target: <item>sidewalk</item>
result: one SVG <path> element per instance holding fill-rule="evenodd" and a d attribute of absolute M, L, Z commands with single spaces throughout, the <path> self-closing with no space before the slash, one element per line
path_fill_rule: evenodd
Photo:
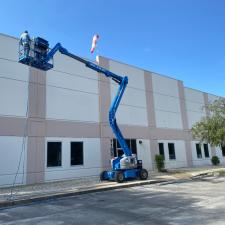
<path fill-rule="evenodd" d="M 5 188 L 0 188 L 0 207 L 6 207 L 21 204 L 28 204 L 37 201 L 52 199 L 61 197 L 72 196 L 83 194 L 109 190 L 122 188 L 126 188 L 141 185 L 151 184 L 171 181 L 191 179 L 193 177 L 200 176 L 198 175 L 211 173 L 222 170 L 225 171 L 225 167 L 207 167 L 203 168 L 187 168 L 181 169 L 171 170 L 165 173 L 150 172 L 150 180 L 140 181 L 142 180 L 128 181 L 123 183 L 119 183 L 106 181 L 103 182 L 99 181 L 99 177 L 91 177 L 79 179 L 63 181 L 51 182 L 44 183 L 40 184 L 20 186 L 17 186 L 13 188 L 9 187 Z"/>

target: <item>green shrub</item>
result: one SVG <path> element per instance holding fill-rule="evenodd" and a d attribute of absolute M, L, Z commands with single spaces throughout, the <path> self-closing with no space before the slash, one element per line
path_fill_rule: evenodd
<path fill-rule="evenodd" d="M 161 155 L 155 155 L 155 160 L 157 168 L 159 172 L 163 171 L 164 167 L 164 157 Z"/>
<path fill-rule="evenodd" d="M 217 165 L 221 162 L 220 161 L 218 157 L 217 156 L 213 156 L 211 159 L 212 164 L 216 166 Z"/>

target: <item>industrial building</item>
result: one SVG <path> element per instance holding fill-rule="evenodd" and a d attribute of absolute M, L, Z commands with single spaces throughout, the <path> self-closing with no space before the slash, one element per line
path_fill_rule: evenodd
<path fill-rule="evenodd" d="M 28 184 L 65 179 L 71 179 L 92 176 L 98 176 L 103 169 L 109 168 L 111 158 L 121 155 L 121 150 L 119 144 L 115 139 L 108 122 L 108 112 L 111 101 L 117 90 L 117 85 L 109 79 L 87 68 L 79 62 L 57 53 L 54 59 L 54 68 L 46 72 L 18 63 L 18 39 L 0 33 L 0 168 L 0 186 L 11 186 L 16 176 L 16 184 Z M 154 156 L 159 153 L 164 155 L 166 168 L 175 168 L 211 165 L 211 157 L 216 154 L 225 165 L 225 151 L 207 144 L 199 145 L 197 141 L 192 139 L 190 127 L 209 113 L 202 107 L 218 98 L 217 96 L 185 87 L 182 81 L 178 80 L 100 56 L 96 63 L 114 73 L 129 76 L 128 86 L 117 114 L 117 121 L 131 149 L 143 162 L 143 167 L 150 171 L 155 169 Z"/>

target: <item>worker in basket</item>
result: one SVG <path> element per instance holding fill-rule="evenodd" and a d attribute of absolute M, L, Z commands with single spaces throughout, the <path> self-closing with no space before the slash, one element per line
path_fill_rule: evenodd
<path fill-rule="evenodd" d="M 25 31 L 21 34 L 20 39 L 20 43 L 22 47 L 23 45 L 23 52 L 25 57 L 29 57 L 30 45 L 31 40 L 29 35 L 28 32 L 29 31 Z"/>

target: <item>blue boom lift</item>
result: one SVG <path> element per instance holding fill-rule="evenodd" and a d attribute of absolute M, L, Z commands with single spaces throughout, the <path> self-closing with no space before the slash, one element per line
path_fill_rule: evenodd
<path fill-rule="evenodd" d="M 48 42 L 42 38 L 36 37 L 31 41 L 30 46 L 29 52 L 24 51 L 23 47 L 20 43 L 19 52 L 19 62 L 42 70 L 46 71 L 54 67 L 51 61 L 56 53 L 57 51 L 82 63 L 87 67 L 105 75 L 105 76 L 113 79 L 119 86 L 116 96 L 111 104 L 109 112 L 109 122 L 112 129 L 124 153 L 123 157 L 117 157 L 111 160 L 111 164 L 112 168 L 110 171 L 103 171 L 100 175 L 100 180 L 114 180 L 118 182 L 123 182 L 123 181 L 131 178 L 135 179 L 139 178 L 143 180 L 148 178 L 148 171 L 142 168 L 142 161 L 138 160 L 136 155 L 132 154 L 132 152 L 129 148 L 117 124 L 115 115 L 126 87 L 128 83 L 128 77 L 126 76 L 123 77 L 115 74 L 102 67 L 71 53 L 66 49 L 58 42 L 50 51 Z"/>

